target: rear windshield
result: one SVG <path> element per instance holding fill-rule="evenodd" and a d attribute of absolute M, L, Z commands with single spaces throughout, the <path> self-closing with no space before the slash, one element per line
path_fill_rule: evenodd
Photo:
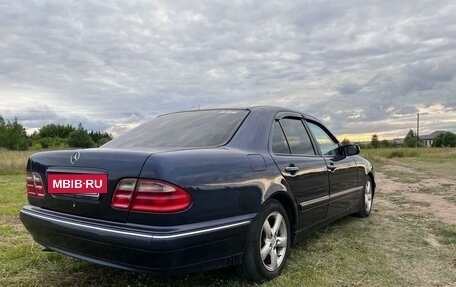
<path fill-rule="evenodd" d="M 136 147 L 140 148 L 157 147 L 205 147 L 222 145 L 228 142 L 248 113 L 248 110 L 206 110 L 202 111 L 182 112 L 160 116 L 132 130 L 109 142 L 102 147 L 111 148 L 132 148 Z"/>

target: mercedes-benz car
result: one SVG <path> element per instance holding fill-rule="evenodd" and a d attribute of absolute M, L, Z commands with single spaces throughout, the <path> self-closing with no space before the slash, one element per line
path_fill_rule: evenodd
<path fill-rule="evenodd" d="M 175 273 L 233 266 L 239 275 L 250 281 L 260 282 L 278 276 L 284 267 L 292 245 L 305 235 L 351 213 L 365 218 L 371 213 L 375 189 L 373 165 L 359 155 L 359 147 L 355 145 L 341 145 L 333 134 L 316 118 L 296 111 L 277 107 L 253 107 L 244 109 L 216 109 L 179 112 L 162 115 L 118 137 L 99 148 L 40 152 L 32 155 L 28 160 L 26 181 L 28 202 L 20 211 L 20 218 L 34 240 L 47 249 L 99 264 L 130 270 L 155 273 Z"/>

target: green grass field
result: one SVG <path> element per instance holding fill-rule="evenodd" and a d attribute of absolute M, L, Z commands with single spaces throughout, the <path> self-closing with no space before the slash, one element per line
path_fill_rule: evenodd
<path fill-rule="evenodd" d="M 281 277 L 260 286 L 456 286 L 456 149 L 386 149 L 362 151 L 364 155 L 372 161 L 377 172 L 378 188 L 371 217 L 363 219 L 348 216 L 315 233 L 292 249 L 288 264 Z M 25 188 L 25 164 L 29 152 L 0 151 L 0 286 L 231 286 L 252 286 L 248 283 L 240 280 L 228 269 L 176 276 L 155 276 L 119 270 L 96 265 L 55 253 L 42 252 L 40 246 L 35 244 L 18 219 L 18 213 L 21 206 L 26 203 Z"/>

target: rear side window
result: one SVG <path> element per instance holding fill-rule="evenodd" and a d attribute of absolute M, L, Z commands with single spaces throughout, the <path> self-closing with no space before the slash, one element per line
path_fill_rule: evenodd
<path fill-rule="evenodd" d="M 292 154 L 309 155 L 315 155 L 315 153 L 311 141 L 307 132 L 301 120 L 297 119 L 286 118 L 279 121 L 281 125 L 285 134 L 290 149 Z"/>
<path fill-rule="evenodd" d="M 280 125 L 278 121 L 275 121 L 273 129 L 272 148 L 273 153 L 280 154 L 290 154 L 290 151 L 284 134 Z"/>
<path fill-rule="evenodd" d="M 205 110 L 203 111 L 197 111 L 176 113 L 160 116 L 138 127 L 107 143 L 102 147 L 111 148 L 132 148 L 169 147 L 205 147 L 223 145 L 229 141 L 249 112 L 246 110 Z"/>

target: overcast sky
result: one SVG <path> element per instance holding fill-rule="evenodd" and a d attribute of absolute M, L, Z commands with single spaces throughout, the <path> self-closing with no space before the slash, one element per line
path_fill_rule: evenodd
<path fill-rule="evenodd" d="M 30 131 L 48 123 L 83 123 L 86 128 L 111 132 L 116 135 L 159 114 L 174 111 L 200 108 L 275 105 L 294 108 L 322 119 L 339 138 L 356 139 L 376 133 L 382 138 L 400 137 L 416 125 L 416 113 L 421 112 L 422 135 L 438 129 L 456 130 L 456 1 L 176 1 L 14 1 L 0 0 L 0 114 L 9 119 L 16 117 Z"/>

